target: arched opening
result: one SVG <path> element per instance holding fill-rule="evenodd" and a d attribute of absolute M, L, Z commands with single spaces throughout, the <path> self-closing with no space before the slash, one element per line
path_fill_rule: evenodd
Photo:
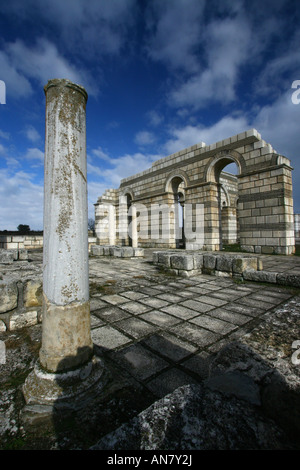
<path fill-rule="evenodd" d="M 218 196 L 219 218 L 220 242 L 220 249 L 228 248 L 229 249 L 233 249 L 238 246 L 239 240 L 238 206 L 237 208 L 238 198 L 238 180 L 237 176 L 239 172 L 239 169 L 236 163 L 232 161 L 228 163 L 227 159 L 219 161 L 215 173 L 216 181 L 218 184 Z"/>
<path fill-rule="evenodd" d="M 132 226 L 132 214 L 130 209 L 132 204 L 132 196 L 128 193 L 126 194 L 125 195 L 126 199 L 127 211 L 127 228 L 128 226 L 127 233 L 127 244 L 128 246 L 132 246 L 132 235 L 133 234 L 129 233 Z"/>
<path fill-rule="evenodd" d="M 182 177 L 178 176 L 174 176 L 170 182 L 170 189 L 173 195 L 174 202 L 174 235 L 176 248 L 185 249 L 184 224 L 184 213 L 185 191 L 185 183 Z"/>

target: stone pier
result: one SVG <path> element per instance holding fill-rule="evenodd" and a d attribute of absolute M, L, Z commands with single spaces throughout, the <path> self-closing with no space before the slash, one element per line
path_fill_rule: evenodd
<path fill-rule="evenodd" d="M 49 80 L 45 87 L 46 103 L 45 175 L 44 182 L 44 241 L 43 264 L 43 299 L 42 344 L 39 356 L 39 362 L 31 375 L 27 378 L 24 388 L 25 401 L 29 404 L 34 403 L 51 404 L 84 392 L 86 386 L 90 385 L 102 375 L 102 367 L 93 354 L 93 345 L 91 337 L 90 319 L 88 257 L 87 179 L 86 160 L 86 109 L 87 93 L 83 88 L 67 80 Z"/>

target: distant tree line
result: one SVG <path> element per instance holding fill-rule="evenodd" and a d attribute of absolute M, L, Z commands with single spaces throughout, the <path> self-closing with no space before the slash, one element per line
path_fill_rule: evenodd
<path fill-rule="evenodd" d="M 19 224 L 17 227 L 17 231 L 5 230 L 0 231 L 0 234 L 6 235 L 13 234 L 17 234 L 22 235 L 31 234 L 42 235 L 44 231 L 40 230 L 31 230 L 29 225 L 25 224 Z M 95 227 L 95 223 L 94 219 L 90 218 L 88 220 L 88 230 L 90 231 L 94 231 Z"/>

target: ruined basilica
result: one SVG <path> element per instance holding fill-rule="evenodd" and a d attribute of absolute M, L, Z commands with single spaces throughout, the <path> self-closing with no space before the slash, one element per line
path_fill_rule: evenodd
<path fill-rule="evenodd" d="M 223 244 L 239 243 L 244 251 L 255 253 L 289 255 L 294 253 L 295 245 L 292 188 L 292 169 L 290 160 L 276 152 L 270 144 L 264 141 L 255 128 L 207 146 L 202 142 L 154 162 L 151 168 L 122 180 L 119 189 L 109 189 L 100 197 L 95 205 L 95 227 L 98 244 L 171 249 L 182 247 L 191 250 L 206 250 L 213 251 L 222 249 Z M 230 163 L 236 164 L 239 173 L 235 176 L 222 170 Z"/>

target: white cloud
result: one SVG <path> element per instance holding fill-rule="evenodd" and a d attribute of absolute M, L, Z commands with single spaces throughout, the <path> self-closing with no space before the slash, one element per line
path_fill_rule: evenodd
<path fill-rule="evenodd" d="M 64 44 L 64 48 L 71 53 L 75 53 L 86 57 L 101 56 L 104 54 L 117 54 L 124 46 L 126 35 L 134 19 L 136 3 L 136 0 L 111 0 L 107 1 L 91 0 L 42 0 L 26 0 L 26 6 L 23 0 L 13 0 L 1 6 L 2 14 L 13 15 L 19 19 L 25 26 L 28 19 L 29 25 L 33 21 L 37 21 L 42 22 L 45 30 L 45 27 L 55 34 L 59 43 Z"/>
<path fill-rule="evenodd" d="M 160 125 L 163 122 L 164 118 L 161 114 L 154 110 L 152 110 L 147 113 L 147 117 L 151 126 L 156 127 Z"/>
<path fill-rule="evenodd" d="M 197 125 L 193 126 L 189 125 L 179 128 L 174 128 L 170 129 L 171 138 L 165 143 L 164 148 L 169 155 L 183 149 L 201 142 L 204 142 L 207 146 L 218 141 L 229 137 L 244 131 L 248 129 L 247 119 L 244 117 L 236 117 L 226 116 L 211 126 Z"/>
<path fill-rule="evenodd" d="M 32 182 L 33 175 L 21 171 L 13 173 L 6 169 L 0 169 L 0 178 L 2 183 L 0 187 L 0 198 L 2 203 L 0 209 L 1 230 L 15 230 L 19 224 L 28 224 L 32 230 L 41 230 L 43 227 L 43 186 Z"/>
<path fill-rule="evenodd" d="M 5 81 L 6 87 L 6 91 L 7 95 L 13 96 L 17 98 L 25 96 L 29 96 L 33 93 L 33 89 L 28 79 L 20 72 L 12 61 L 10 57 L 4 52 L 0 50 L 0 61 L 1 79 Z"/>
<path fill-rule="evenodd" d="M 24 131 L 24 132 L 28 140 L 33 141 L 31 142 L 36 142 L 40 141 L 41 137 L 38 131 L 31 125 L 28 125 Z"/>
<path fill-rule="evenodd" d="M 88 160 L 88 173 L 92 179 L 96 175 L 101 178 L 100 183 L 105 185 L 106 188 L 118 188 L 122 179 L 143 171 L 151 167 L 152 163 L 164 155 L 156 155 L 150 154 L 137 153 L 133 154 L 128 154 L 115 158 L 110 157 L 104 153 L 103 163 L 99 165 L 97 161 L 93 160 L 89 157 Z"/>
<path fill-rule="evenodd" d="M 227 103 L 233 101 L 236 97 L 236 88 L 240 67 L 247 61 L 251 60 L 250 46 L 253 41 L 251 37 L 250 25 L 242 15 L 237 17 L 213 21 L 206 27 L 205 38 L 202 42 L 204 49 L 202 60 L 204 65 L 201 71 L 190 75 L 190 77 L 170 92 L 169 97 L 169 104 L 176 106 L 190 106 L 195 109 L 199 109 L 205 106 L 210 102 L 216 102 Z"/>
<path fill-rule="evenodd" d="M 44 162 L 44 152 L 43 152 L 37 148 L 28 148 L 24 157 L 26 160 L 33 161 L 37 160 L 39 164 L 43 164 Z"/>
<path fill-rule="evenodd" d="M 88 71 L 75 66 L 60 53 L 55 45 L 46 39 L 40 37 L 37 41 L 35 46 L 31 47 L 27 46 L 23 41 L 17 40 L 13 43 L 7 44 L 6 49 L 9 56 L 15 68 L 28 78 L 38 80 L 43 87 L 49 79 L 58 78 L 66 78 L 85 87 L 90 94 L 97 94 L 97 89 L 96 84 Z"/>
<path fill-rule="evenodd" d="M 139 146 L 146 146 L 154 143 L 156 139 L 154 134 L 152 132 L 146 131 L 141 131 L 137 133 L 134 140 Z"/>
<path fill-rule="evenodd" d="M 166 1 L 154 0 L 148 9 L 146 17 L 149 34 L 147 49 L 148 55 L 154 60 L 161 61 L 172 68 L 193 71 L 198 70 L 199 66 L 195 52 L 195 46 L 201 37 L 202 31 L 202 16 L 205 5 L 205 1 L 199 0 L 178 0 Z"/>
<path fill-rule="evenodd" d="M 3 132 L 5 131 L 0 130 L 0 138 L 8 140 L 10 138 L 10 134 L 7 132 Z"/>

